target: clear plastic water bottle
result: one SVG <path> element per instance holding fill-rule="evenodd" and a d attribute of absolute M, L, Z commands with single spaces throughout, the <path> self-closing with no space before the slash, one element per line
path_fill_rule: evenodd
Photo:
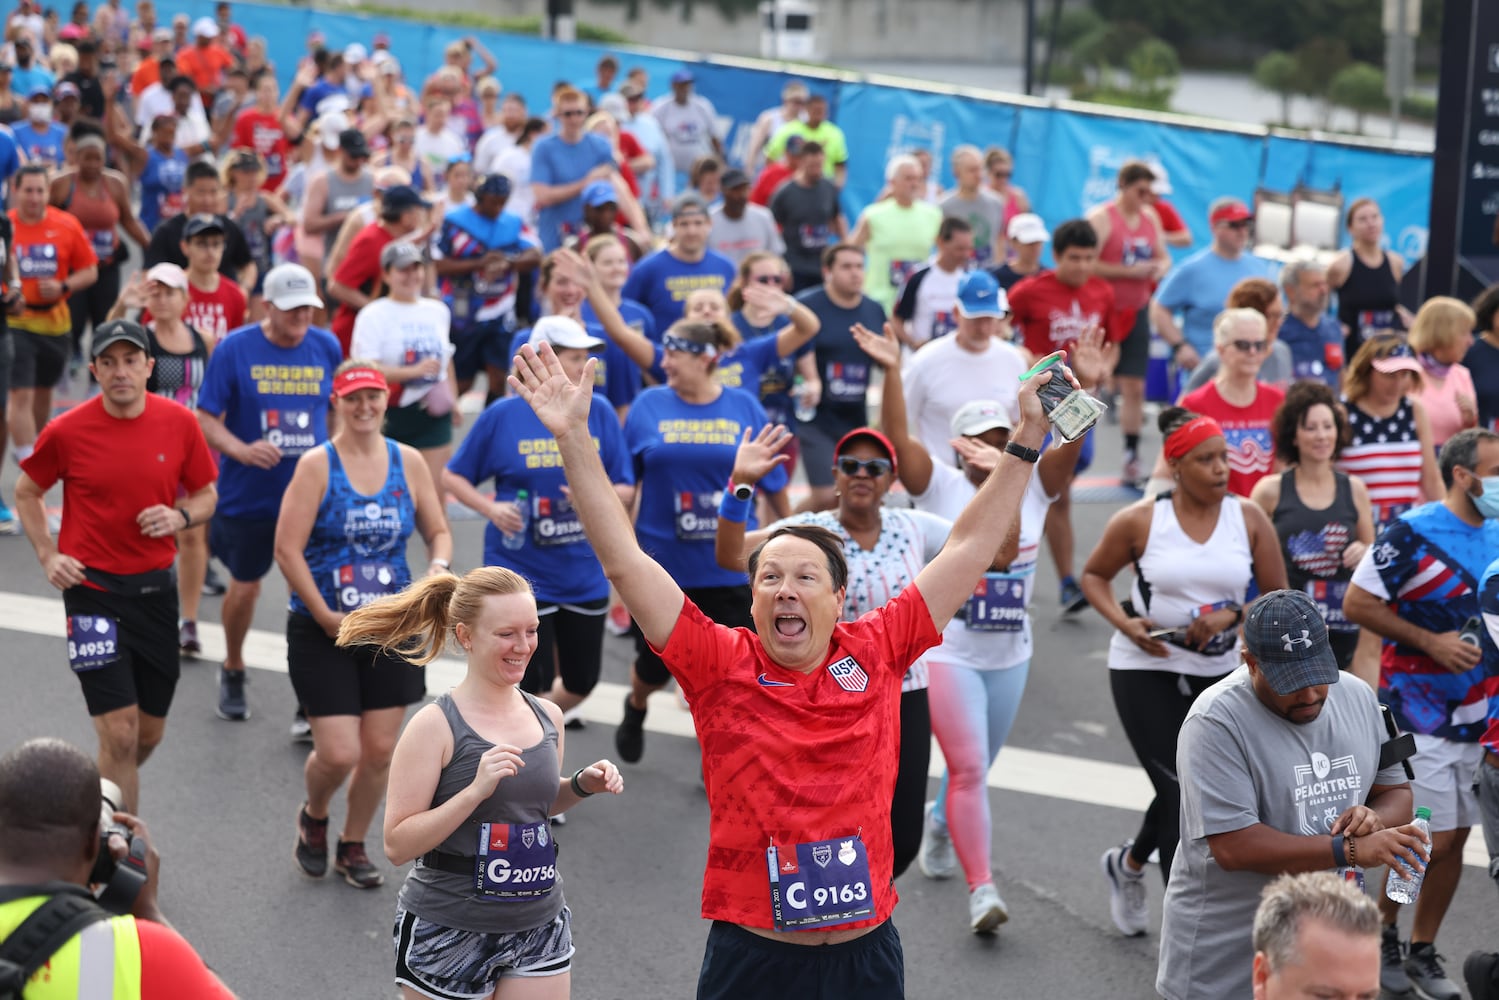
<path fill-rule="evenodd" d="M 805 423 L 813 420 L 816 414 L 816 407 L 808 403 L 806 383 L 803 376 L 797 375 L 794 380 L 791 394 L 794 405 L 794 415 L 797 421 Z"/>
<path fill-rule="evenodd" d="M 1416 902 L 1424 877 L 1424 871 L 1414 872 L 1408 877 L 1402 873 L 1406 870 L 1398 864 L 1390 867 L 1386 888 L 1386 895 L 1396 903 L 1407 904 Z M 1431 810 L 1425 806 L 1416 809 L 1413 825 L 1420 829 L 1428 839 L 1427 860 L 1429 860 L 1429 847 Z"/>
<path fill-rule="evenodd" d="M 502 532 L 502 544 L 505 549 L 512 550 L 518 550 L 524 546 L 526 533 L 530 517 L 530 507 L 528 491 L 522 489 L 517 492 L 514 502 L 519 512 L 521 520 L 521 528 L 515 532 Z"/>

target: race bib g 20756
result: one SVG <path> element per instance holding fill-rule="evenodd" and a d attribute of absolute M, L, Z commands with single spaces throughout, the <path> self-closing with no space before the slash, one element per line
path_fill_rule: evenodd
<path fill-rule="evenodd" d="M 547 820 L 538 823 L 524 824 L 493 823 L 481 824 L 476 862 L 476 888 L 483 896 L 512 901 L 535 898 L 551 893 L 556 881 L 556 849 Z"/>

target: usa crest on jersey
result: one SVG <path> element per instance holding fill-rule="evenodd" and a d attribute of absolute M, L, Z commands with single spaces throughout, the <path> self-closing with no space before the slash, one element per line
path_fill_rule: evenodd
<path fill-rule="evenodd" d="M 866 673 L 853 657 L 848 656 L 829 665 L 827 669 L 836 682 L 844 689 L 851 692 L 862 692 L 866 690 L 869 679 Z"/>

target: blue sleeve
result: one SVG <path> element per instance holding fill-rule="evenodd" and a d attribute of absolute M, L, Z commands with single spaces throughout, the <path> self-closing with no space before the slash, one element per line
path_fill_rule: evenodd
<path fill-rule="evenodd" d="M 197 402 L 198 409 L 213 416 L 222 418 L 228 411 L 234 395 L 234 378 L 236 366 L 236 342 L 227 338 L 212 354 L 206 367 Z"/>
<path fill-rule="evenodd" d="M 1190 276 L 1192 272 L 1191 268 L 1177 267 L 1169 271 L 1165 280 L 1159 287 L 1155 296 L 1156 301 L 1166 308 L 1173 310 L 1186 306 L 1191 300 Z"/>
<path fill-rule="evenodd" d="M 1418 570 L 1422 546 L 1412 529 L 1408 520 L 1403 516 L 1391 523 L 1376 540 L 1376 547 L 1381 550 L 1375 565 L 1392 601 L 1399 600 L 1399 592 L 1403 586 Z"/>
<path fill-rule="evenodd" d="M 553 143 L 543 140 L 537 143 L 532 156 L 531 177 L 532 183 L 554 184 L 558 183 L 556 176 L 556 166 L 550 154 Z"/>
<path fill-rule="evenodd" d="M 490 446 L 498 429 L 495 405 L 491 404 L 479 416 L 463 439 L 456 452 L 447 464 L 447 469 L 467 480 L 476 487 L 493 477 L 493 470 L 488 469 L 485 461 Z"/>

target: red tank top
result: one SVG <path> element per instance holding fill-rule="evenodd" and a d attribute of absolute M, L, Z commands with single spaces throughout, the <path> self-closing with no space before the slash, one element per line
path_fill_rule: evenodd
<path fill-rule="evenodd" d="M 110 261 L 118 244 L 117 227 L 120 220 L 119 206 L 111 196 L 103 179 L 98 182 L 98 195 L 90 195 L 75 176 L 71 182 L 68 198 L 63 206 L 65 211 L 74 216 L 83 228 L 100 263 L 105 264 Z"/>
<path fill-rule="evenodd" d="M 1158 242 L 1157 224 L 1142 212 L 1134 226 L 1130 227 L 1115 204 L 1110 204 L 1107 209 L 1110 225 L 1109 233 L 1099 252 L 1099 261 L 1128 266 L 1152 258 Z M 1154 286 L 1152 280 L 1137 278 L 1110 278 L 1109 282 L 1115 290 L 1115 308 L 1122 311 L 1137 311 L 1148 303 Z"/>

